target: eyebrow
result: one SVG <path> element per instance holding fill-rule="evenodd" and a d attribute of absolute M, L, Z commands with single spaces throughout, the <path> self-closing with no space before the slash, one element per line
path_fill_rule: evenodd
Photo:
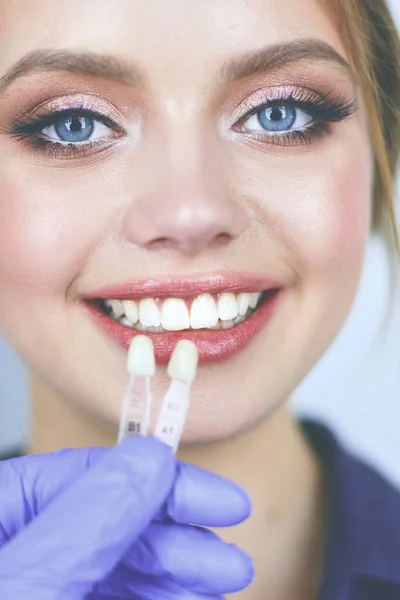
<path fill-rule="evenodd" d="M 84 51 L 50 50 L 38 50 L 29 53 L 16 62 L 5 75 L 0 78 L 0 91 L 4 91 L 12 82 L 21 77 L 37 72 L 62 71 L 82 75 L 98 77 L 139 86 L 144 81 L 145 77 L 139 66 L 125 60 L 106 54 L 100 54 Z M 301 39 L 290 42 L 276 44 L 263 48 L 258 51 L 227 62 L 221 69 L 221 75 L 224 80 L 231 81 L 243 78 L 290 64 L 306 60 L 330 62 L 340 66 L 353 78 L 352 69 L 346 61 L 332 46 L 318 39 Z"/>
<path fill-rule="evenodd" d="M 244 78 L 279 67 L 285 66 L 289 64 L 307 60 L 315 62 L 325 62 L 332 63 L 344 70 L 353 78 L 354 76 L 351 68 L 348 62 L 329 44 L 321 40 L 311 38 L 295 40 L 287 43 L 275 44 L 262 49 L 255 53 L 230 61 L 222 68 L 222 77 L 230 81 Z"/>
<path fill-rule="evenodd" d="M 120 58 L 105 54 L 99 54 L 90 52 L 47 50 L 38 50 L 29 53 L 16 62 L 5 75 L 0 78 L 0 92 L 8 87 L 12 82 L 21 77 L 37 72 L 61 71 L 104 78 L 134 85 L 138 85 L 142 81 L 143 74 L 138 67 Z"/>

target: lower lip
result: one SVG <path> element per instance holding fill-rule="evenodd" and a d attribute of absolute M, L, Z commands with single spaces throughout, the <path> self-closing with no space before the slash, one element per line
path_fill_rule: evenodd
<path fill-rule="evenodd" d="M 199 361 L 203 364 L 226 360 L 236 355 L 246 348 L 252 341 L 267 325 L 275 312 L 279 299 L 282 295 L 282 290 L 276 290 L 260 307 L 253 315 L 240 324 L 225 330 L 214 330 L 206 329 L 159 333 L 146 333 L 132 329 L 119 323 L 104 313 L 94 304 L 90 302 L 82 302 L 94 322 L 123 348 L 128 351 L 132 339 L 137 335 L 148 335 L 153 341 L 157 364 L 166 365 L 169 360 L 177 342 L 182 339 L 190 340 L 196 344 L 199 354 Z"/>

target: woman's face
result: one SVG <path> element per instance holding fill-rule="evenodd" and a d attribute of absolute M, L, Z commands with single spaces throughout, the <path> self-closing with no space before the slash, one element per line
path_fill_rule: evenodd
<path fill-rule="evenodd" d="M 169 0 L 69 0 L 68 4 L 43 0 L 2 1 L 0 50 L 0 320 L 3 331 L 27 362 L 70 400 L 116 424 L 127 379 L 125 368 L 127 344 L 137 332 L 147 331 L 154 341 L 158 362 L 164 366 L 177 339 L 184 337 L 197 342 L 201 359 L 185 436 L 188 442 L 220 439 L 241 432 L 257 423 L 287 398 L 338 333 L 355 295 L 370 225 L 373 164 L 365 114 L 340 36 L 327 6 L 319 0 Z M 153 384 L 158 397 L 167 382 L 162 365 Z"/>

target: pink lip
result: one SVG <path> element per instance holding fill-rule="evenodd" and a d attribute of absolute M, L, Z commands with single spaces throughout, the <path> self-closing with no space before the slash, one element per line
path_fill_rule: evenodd
<path fill-rule="evenodd" d="M 282 284 L 272 280 L 258 277 L 235 275 L 214 275 L 200 279 L 191 278 L 183 280 L 148 280 L 104 288 L 92 294 L 80 297 L 82 304 L 96 324 L 127 351 L 133 338 L 141 333 L 117 322 L 102 312 L 93 300 L 104 299 L 129 299 L 149 297 L 173 297 L 188 298 L 203 293 L 215 294 L 222 291 L 230 291 L 234 293 L 268 291 L 272 292 L 257 311 L 246 321 L 228 330 L 196 330 L 147 334 L 153 340 L 157 364 L 167 364 L 177 341 L 184 339 L 193 341 L 197 345 L 200 363 L 210 363 L 225 360 L 237 354 L 247 347 L 267 324 L 275 312 L 278 301 L 282 294 Z"/>
<path fill-rule="evenodd" d="M 181 298 L 188 297 L 193 297 L 205 292 L 213 294 L 223 291 L 236 293 L 245 292 L 260 292 L 272 289 L 282 288 L 282 284 L 274 280 L 254 276 L 233 274 L 218 274 L 201 278 L 169 279 L 151 279 L 107 287 L 85 296 L 84 299 L 129 299 L 149 297 L 177 297 Z"/>

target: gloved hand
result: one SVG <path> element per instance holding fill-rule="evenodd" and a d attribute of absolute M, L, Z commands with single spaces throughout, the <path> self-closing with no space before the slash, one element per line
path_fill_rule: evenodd
<path fill-rule="evenodd" d="M 63 451 L 0 462 L 0 598 L 7 600 L 76 600 L 91 599 L 183 600 L 220 599 L 222 594 L 238 591 L 249 584 L 253 575 L 252 563 L 248 556 L 235 546 L 227 544 L 212 532 L 200 527 L 223 527 L 239 523 L 249 515 L 250 503 L 244 492 L 234 484 L 210 472 L 177 461 L 167 446 L 150 437 L 134 437 L 112 448 L 94 448 Z"/>

